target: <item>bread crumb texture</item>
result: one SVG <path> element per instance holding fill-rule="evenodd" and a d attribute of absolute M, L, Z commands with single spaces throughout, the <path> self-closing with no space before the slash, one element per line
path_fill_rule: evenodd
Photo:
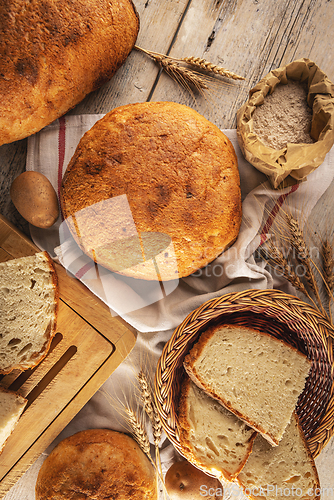
<path fill-rule="evenodd" d="M 178 423 L 180 438 L 180 443 L 183 453 L 187 459 L 207 472 L 227 480 L 231 480 L 236 477 L 244 465 L 251 451 L 253 442 L 257 433 L 244 422 L 229 411 L 217 401 L 209 396 L 192 382 L 186 375 L 182 383 L 178 414 Z"/>
<path fill-rule="evenodd" d="M 3 448 L 8 438 L 14 429 L 27 403 L 27 400 L 17 393 L 13 391 L 10 391 L 0 387 L 0 453 Z"/>
<path fill-rule="evenodd" d="M 282 439 L 278 447 L 273 447 L 259 435 L 255 439 L 252 452 L 245 466 L 237 478 L 239 483 L 250 497 L 256 499 L 277 500 L 277 498 L 301 499 L 302 500 L 319 498 L 320 487 L 319 480 L 314 461 L 308 449 L 296 415 L 294 413 Z"/>
<path fill-rule="evenodd" d="M 58 290 L 56 273 L 51 260 L 46 252 L 41 252 L 31 256 L 15 259 L 0 263 L 0 373 L 7 373 L 15 369 L 23 370 L 35 366 L 45 355 L 55 332 L 58 302 Z"/>
<path fill-rule="evenodd" d="M 108 499 L 127 500 L 132 498 L 138 500 L 149 500 L 157 498 L 157 494 L 154 468 L 137 444 L 132 438 L 125 434 L 106 429 L 90 429 L 78 433 L 60 442 L 43 463 L 36 482 L 36 500 L 103 500 Z"/>
<path fill-rule="evenodd" d="M 232 325 L 212 327 L 205 331 L 185 359 L 184 366 L 191 379 L 213 397 L 219 400 L 224 406 L 262 434 L 273 445 L 277 445 L 282 438 L 286 427 L 296 406 L 299 395 L 303 391 L 306 378 L 311 367 L 311 363 L 306 356 L 284 342 L 264 333 L 249 328 Z"/>
<path fill-rule="evenodd" d="M 279 150 L 286 147 L 288 143 L 294 143 L 298 144 L 303 143 L 310 144 L 314 142 L 310 135 L 312 116 L 312 109 L 308 106 L 307 99 L 307 85 L 293 80 L 288 80 L 287 84 L 278 84 L 272 93 L 267 95 L 264 100 L 263 104 L 256 107 L 252 115 L 253 121 L 253 128 L 259 139 L 267 146 L 274 149 Z"/>
<path fill-rule="evenodd" d="M 146 279 L 157 279 L 156 269 L 150 260 L 155 256 L 161 280 L 169 280 L 187 276 L 211 262 L 237 238 L 241 221 L 241 205 L 240 182 L 236 154 L 230 141 L 217 127 L 189 107 L 171 102 L 152 102 L 123 106 L 112 111 L 94 125 L 82 138 L 64 176 L 61 193 L 62 210 L 69 223 L 72 232 L 84 252 L 105 267 L 121 274 Z"/>

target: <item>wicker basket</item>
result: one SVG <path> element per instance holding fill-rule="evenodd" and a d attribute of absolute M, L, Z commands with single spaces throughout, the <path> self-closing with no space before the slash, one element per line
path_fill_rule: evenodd
<path fill-rule="evenodd" d="M 300 395 L 296 409 L 306 438 L 313 456 L 316 457 L 331 438 L 334 428 L 334 385 L 333 350 L 334 328 L 318 311 L 296 297 L 288 295 L 278 290 L 247 290 L 237 293 L 227 294 L 217 299 L 209 300 L 190 314 L 174 332 L 170 340 L 165 346 L 157 366 L 155 381 L 155 397 L 163 427 L 168 437 L 182 455 L 179 438 L 177 412 L 181 381 L 184 373 L 183 362 L 185 356 L 204 329 L 213 324 L 234 324 L 245 325 L 268 333 L 291 344 L 307 355 L 313 363 L 303 393 Z"/>

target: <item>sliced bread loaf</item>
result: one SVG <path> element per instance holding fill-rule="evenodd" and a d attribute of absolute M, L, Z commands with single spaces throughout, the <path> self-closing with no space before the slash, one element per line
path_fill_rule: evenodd
<path fill-rule="evenodd" d="M 185 359 L 184 364 L 185 369 L 192 380 L 200 387 L 249 425 L 259 432 L 274 446 L 278 444 L 295 408 L 299 394 L 302 392 L 311 364 L 307 357 L 294 348 L 284 342 L 264 333 L 248 328 L 235 325 L 213 326 L 205 331 Z"/>
<path fill-rule="evenodd" d="M 24 370 L 35 366 L 41 361 L 48 351 L 52 338 L 55 333 L 58 304 L 58 295 L 57 276 L 52 261 L 46 251 L 37 254 L 0 263 L 0 373 L 8 373 L 15 369 Z"/>
<path fill-rule="evenodd" d="M 251 451 L 253 442 L 257 434 L 254 430 L 212 398 L 199 388 L 186 376 L 182 382 L 181 395 L 179 405 L 178 416 L 181 448 L 184 455 L 190 462 L 209 473 L 215 475 L 219 478 L 229 480 L 234 479 L 242 469 Z"/>
<path fill-rule="evenodd" d="M 244 491 L 250 498 L 266 500 L 277 500 L 277 498 L 302 499 L 315 499 L 320 497 L 320 488 L 319 479 L 315 464 L 307 445 L 297 417 L 294 413 L 281 441 L 278 447 L 273 447 L 258 434 L 254 442 L 252 452 L 247 462 L 237 479 Z"/>
<path fill-rule="evenodd" d="M 28 401 L 20 395 L 13 391 L 9 391 L 1 387 L 0 388 L 0 452 L 1 452 L 8 438 L 14 429 Z"/>

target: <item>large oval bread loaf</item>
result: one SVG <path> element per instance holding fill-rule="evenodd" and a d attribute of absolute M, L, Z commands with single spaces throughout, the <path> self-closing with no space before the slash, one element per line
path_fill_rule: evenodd
<path fill-rule="evenodd" d="M 108 81 L 125 60 L 135 43 L 139 28 L 139 19 L 131 0 L 72 0 L 68 2 L 61 0 L 16 0 L 0 2 L 0 145 L 24 138 L 38 131 L 76 105 L 89 93 Z"/>
<path fill-rule="evenodd" d="M 186 106 L 170 102 L 150 102 L 123 106 L 113 110 L 100 120 L 83 136 L 69 164 L 63 179 L 61 194 L 62 209 L 74 237 L 83 251 L 98 263 L 111 270 L 124 275 L 149 280 L 171 280 L 187 276 L 211 262 L 225 249 L 235 241 L 239 231 L 241 220 L 240 182 L 236 154 L 230 141 L 220 130 L 197 112 Z"/>

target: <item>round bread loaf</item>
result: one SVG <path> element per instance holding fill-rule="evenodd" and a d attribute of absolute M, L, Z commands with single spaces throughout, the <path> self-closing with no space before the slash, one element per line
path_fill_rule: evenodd
<path fill-rule="evenodd" d="M 117 500 L 127 500 L 131 498 L 138 500 L 148 500 L 157 498 L 156 480 L 154 468 L 136 442 L 126 434 L 106 429 L 91 429 L 76 433 L 60 442 L 43 463 L 38 475 L 35 490 L 37 500 L 75 500 L 90 499 L 95 500 L 117 498 Z"/>
<path fill-rule="evenodd" d="M 76 105 L 89 93 L 108 81 L 124 61 L 133 47 L 139 30 L 139 19 L 131 0 L 73 0 L 69 3 L 62 0 L 17 0 L 0 2 L 0 145 L 24 138 L 38 131 Z"/>
<path fill-rule="evenodd" d="M 63 179 L 61 194 L 62 210 L 74 237 L 83 251 L 98 263 L 113 271 L 128 276 L 150 280 L 170 280 L 187 276 L 211 262 L 225 249 L 235 241 L 239 231 L 241 219 L 241 206 L 240 183 L 236 154 L 230 141 L 215 125 L 187 106 L 169 102 L 149 102 L 116 108 L 99 121 L 83 136 L 69 164 Z"/>

